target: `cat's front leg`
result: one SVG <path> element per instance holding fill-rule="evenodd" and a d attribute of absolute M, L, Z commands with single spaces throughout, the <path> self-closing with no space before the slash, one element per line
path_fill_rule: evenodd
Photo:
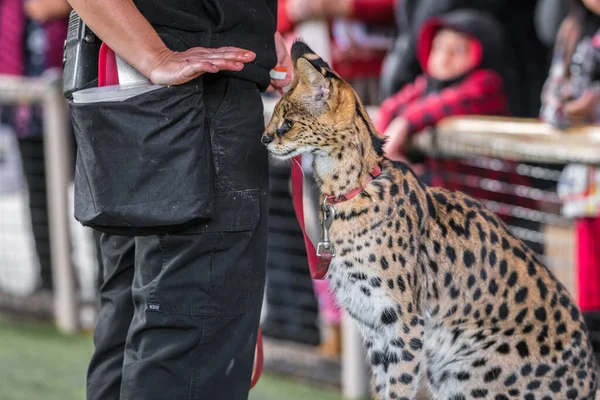
<path fill-rule="evenodd" d="M 422 348 L 423 326 L 422 320 L 417 314 L 405 316 L 402 320 L 398 320 L 393 326 L 389 326 L 377 331 L 365 331 L 366 344 L 369 359 L 373 373 L 373 394 L 380 400 L 412 400 L 416 398 Z"/>

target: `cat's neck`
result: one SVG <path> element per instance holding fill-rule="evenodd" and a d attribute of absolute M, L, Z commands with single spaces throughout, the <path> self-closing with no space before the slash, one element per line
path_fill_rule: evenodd
<path fill-rule="evenodd" d="M 358 188 L 366 186 L 371 179 L 371 173 L 375 170 L 378 165 L 380 158 L 374 148 L 368 136 L 360 135 L 356 127 L 352 127 L 346 132 L 338 132 L 340 137 L 355 138 L 345 143 L 340 143 L 339 147 L 333 149 L 326 152 L 322 151 L 315 154 L 313 165 L 317 183 L 320 187 L 321 193 L 335 197 L 343 196 Z"/>

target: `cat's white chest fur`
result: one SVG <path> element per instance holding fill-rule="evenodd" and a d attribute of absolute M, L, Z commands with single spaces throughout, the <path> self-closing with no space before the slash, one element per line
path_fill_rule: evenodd
<path fill-rule="evenodd" d="M 345 308 L 352 317 L 360 323 L 371 329 L 379 329 L 386 325 L 381 319 L 386 309 L 395 309 L 395 303 L 386 292 L 385 288 L 388 284 L 375 274 L 376 266 L 363 257 L 363 265 L 355 260 L 362 258 L 357 254 L 343 257 L 338 254 L 333 260 L 329 270 L 330 287 L 340 305 Z"/>

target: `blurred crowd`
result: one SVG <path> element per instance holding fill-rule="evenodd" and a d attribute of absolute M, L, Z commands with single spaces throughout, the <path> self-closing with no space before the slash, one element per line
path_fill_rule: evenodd
<path fill-rule="evenodd" d="M 561 129 L 597 122 L 600 117 L 600 0 L 523 0 L 516 2 L 501 0 L 279 0 L 278 29 L 290 44 L 297 36 L 298 28 L 308 21 L 323 21 L 330 41 L 323 44 L 332 67 L 353 86 L 365 104 L 380 107 L 374 121 L 378 131 L 388 137 L 386 151 L 389 157 L 410 162 L 429 184 L 442 184 L 426 173 L 434 161 L 410 154 L 408 146 L 412 135 L 439 122 L 448 116 L 465 115 L 482 115 L 538 118 Z M 271 171 L 272 218 L 268 262 L 267 306 L 287 308 L 279 314 L 268 312 L 263 322 L 265 335 L 312 344 L 322 343 L 323 353 L 334 355 L 340 352 L 340 313 L 324 283 L 311 283 L 300 229 L 295 218 L 288 185 L 289 167 L 277 165 Z M 0 74 L 36 76 L 51 68 L 60 67 L 70 8 L 66 0 L 0 0 Z M 41 264 L 40 288 L 52 289 L 48 242 L 48 230 L 43 153 L 43 140 L 40 109 L 28 106 L 0 107 L 0 123 L 11 126 L 18 136 L 32 209 L 32 225 Z M 316 318 L 299 318 L 294 311 L 303 307 L 306 313 L 318 313 L 330 329 L 324 342 Z M 594 218 L 590 218 L 590 235 L 600 232 Z M 508 181 L 525 178 L 499 175 L 493 179 Z M 303 298 L 290 297 L 293 290 L 306 292 Z M 456 163 L 447 161 L 446 169 L 458 168 Z M 578 217 L 596 217 L 582 212 Z M 589 260 L 597 256 L 590 250 Z"/>

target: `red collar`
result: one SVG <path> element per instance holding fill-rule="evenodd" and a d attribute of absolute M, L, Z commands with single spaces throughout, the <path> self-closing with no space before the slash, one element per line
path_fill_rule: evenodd
<path fill-rule="evenodd" d="M 355 197 L 364 190 L 364 186 L 358 187 L 351 190 L 345 194 L 338 196 L 329 195 L 325 195 L 325 199 L 326 203 L 331 204 L 338 204 L 350 200 Z M 368 179 L 367 184 L 380 175 L 381 169 L 379 165 L 376 165 L 369 175 Z"/>

